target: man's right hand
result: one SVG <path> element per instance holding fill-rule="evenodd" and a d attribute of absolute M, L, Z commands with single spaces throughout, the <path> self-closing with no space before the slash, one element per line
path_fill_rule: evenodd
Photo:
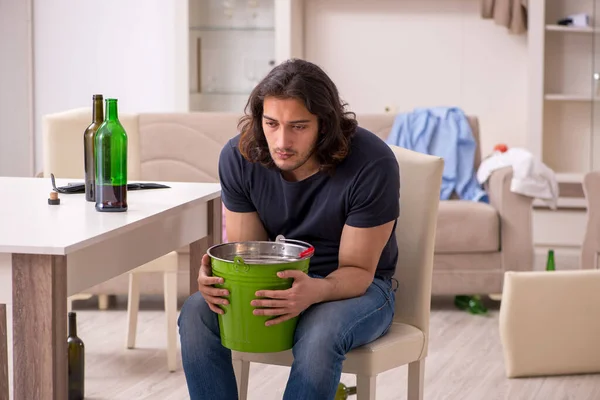
<path fill-rule="evenodd" d="M 229 304 L 228 300 L 221 296 L 228 296 L 229 294 L 228 290 L 224 289 L 216 288 L 212 285 L 217 284 L 223 284 L 224 282 L 223 278 L 212 276 L 212 270 L 210 262 L 210 257 L 206 254 L 203 255 L 198 278 L 198 288 L 211 310 L 216 313 L 220 314 L 224 314 L 224 311 L 216 304 L 221 304 L 225 305 Z"/>

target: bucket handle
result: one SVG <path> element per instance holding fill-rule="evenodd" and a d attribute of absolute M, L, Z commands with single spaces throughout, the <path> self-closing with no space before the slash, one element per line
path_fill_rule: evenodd
<path fill-rule="evenodd" d="M 238 256 L 234 256 L 233 262 L 234 261 L 233 269 L 237 272 L 241 272 L 245 273 L 249 271 L 250 267 L 244 261 L 242 257 Z"/>
<path fill-rule="evenodd" d="M 277 242 L 284 242 L 294 243 L 302 245 L 306 245 L 308 243 L 298 240 L 290 239 L 286 239 L 283 235 L 279 235 L 275 238 Z M 313 255 L 315 250 L 314 246 L 311 246 L 301 252 L 297 257 L 302 258 Z"/>

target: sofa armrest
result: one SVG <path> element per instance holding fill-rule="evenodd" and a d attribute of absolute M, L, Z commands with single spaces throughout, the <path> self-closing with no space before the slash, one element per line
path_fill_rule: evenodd
<path fill-rule="evenodd" d="M 581 269 L 594 269 L 598 268 L 598 254 L 600 251 L 600 171 L 595 171 L 586 174 L 583 181 L 583 188 L 585 196 L 587 208 L 587 216 L 586 229 L 581 250 L 580 265 Z"/>
<path fill-rule="evenodd" d="M 498 212 L 500 220 L 500 248 L 502 260 L 503 271 L 527 271 L 533 269 L 534 255 L 532 219 L 532 206 L 533 198 L 515 193 L 510 190 L 513 173 L 512 167 L 507 167 L 496 170 L 492 173 L 486 185 L 486 189 L 489 195 L 490 203 Z"/>

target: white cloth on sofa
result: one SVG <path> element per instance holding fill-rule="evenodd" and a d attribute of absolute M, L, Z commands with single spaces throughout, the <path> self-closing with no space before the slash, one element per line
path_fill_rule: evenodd
<path fill-rule="evenodd" d="M 511 191 L 517 193 L 542 200 L 546 204 L 552 209 L 556 209 L 559 192 L 558 183 L 556 179 L 554 171 L 538 160 L 528 151 L 522 148 L 510 148 L 505 153 L 497 152 L 482 161 L 477 172 L 477 178 L 480 184 L 485 183 L 493 171 L 497 169 L 509 166 L 513 167 L 513 178 L 511 184 Z"/>

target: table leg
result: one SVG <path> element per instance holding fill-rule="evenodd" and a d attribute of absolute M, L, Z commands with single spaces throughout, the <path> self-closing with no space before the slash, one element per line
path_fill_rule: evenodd
<path fill-rule="evenodd" d="M 8 400 L 9 393 L 8 368 L 8 361 L 7 344 L 8 340 L 7 333 L 7 321 L 6 304 L 0 304 L 0 400 Z"/>
<path fill-rule="evenodd" d="M 219 198 L 212 200 L 207 203 L 207 236 L 190 244 L 190 295 L 198 291 L 198 285 L 197 280 L 202 258 L 208 249 L 209 247 L 222 242 L 222 207 L 221 198 Z"/>
<path fill-rule="evenodd" d="M 13 298 L 13 351 L 14 400 L 67 400 L 67 350 L 66 346 L 67 330 L 67 267 L 66 256 L 13 254 L 12 262 Z"/>

